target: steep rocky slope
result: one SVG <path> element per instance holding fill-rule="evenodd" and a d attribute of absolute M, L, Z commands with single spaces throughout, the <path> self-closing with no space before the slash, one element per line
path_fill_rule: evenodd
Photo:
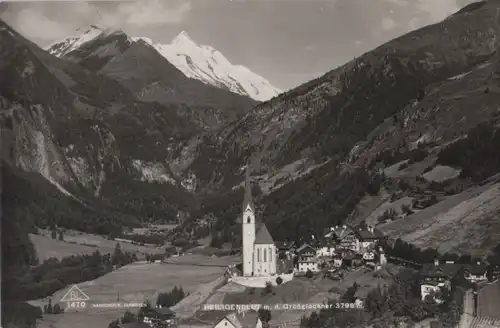
<path fill-rule="evenodd" d="M 116 230 L 118 217 L 134 222 L 150 218 L 175 219 L 179 211 L 186 211 L 193 204 L 191 195 L 183 181 L 171 171 L 166 159 L 170 157 L 179 143 L 200 132 L 201 128 L 186 117 L 179 115 L 179 105 L 164 106 L 157 103 L 141 102 L 134 97 L 130 91 L 114 80 L 87 70 L 76 64 L 53 57 L 22 37 L 2 22 L 0 28 L 0 64 L 2 144 L 2 163 L 6 166 L 5 175 L 28 182 L 24 186 L 30 190 L 31 178 L 16 173 L 18 169 L 40 174 L 44 179 L 32 200 L 24 188 L 8 188 L 4 193 L 17 200 L 9 207 L 27 203 L 23 213 L 29 217 L 36 217 L 39 225 L 53 224 L 56 217 L 59 225 L 106 233 Z M 53 211 L 74 212 L 68 216 L 51 213 Z M 89 210 L 94 211 L 93 220 L 84 218 Z M 51 204 L 56 208 L 44 209 L 43 203 Z M 54 197 L 53 188 L 58 188 L 60 195 Z M 42 189 L 48 190 L 47 195 L 43 195 Z M 108 220 L 115 222 L 106 227 Z"/>
<path fill-rule="evenodd" d="M 215 152 L 225 153 L 231 148 L 251 151 L 266 171 L 311 155 L 329 156 L 349 152 L 358 142 L 362 143 L 372 130 L 397 113 L 401 112 L 414 101 L 425 95 L 425 89 L 433 83 L 443 81 L 452 76 L 469 71 L 472 67 L 485 61 L 496 53 L 497 45 L 497 35 L 500 30 L 498 10 L 500 6 L 498 1 L 491 1 L 472 12 L 457 13 L 444 21 L 412 32 L 393 40 L 318 78 L 258 106 L 241 120 L 231 124 L 213 137 Z M 469 128 L 478 122 L 470 122 Z"/>

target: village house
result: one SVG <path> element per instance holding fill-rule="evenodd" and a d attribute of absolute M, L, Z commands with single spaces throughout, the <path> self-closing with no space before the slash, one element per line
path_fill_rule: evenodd
<path fill-rule="evenodd" d="M 380 230 L 376 229 L 372 226 L 368 226 L 368 227 L 360 229 L 355 230 L 354 232 L 359 241 L 359 251 L 365 252 L 365 251 L 373 249 L 378 242 L 384 239 L 384 235 Z"/>
<path fill-rule="evenodd" d="M 275 244 L 279 257 L 290 259 L 292 258 L 297 248 L 295 242 L 291 241 L 293 242 L 275 242 Z"/>
<path fill-rule="evenodd" d="M 262 323 L 256 311 L 247 311 L 245 312 L 235 312 L 224 314 L 218 315 L 214 318 L 216 323 L 211 327 L 216 328 L 263 328 Z"/>
<path fill-rule="evenodd" d="M 363 253 L 370 249 L 372 249 L 377 243 L 385 238 L 383 234 L 379 230 L 372 227 L 360 228 L 354 229 L 346 225 L 341 227 L 337 226 L 332 229 L 331 234 L 327 234 L 328 236 L 332 235 L 336 240 L 340 248 L 345 249 L 349 249 L 359 253 Z"/>
<path fill-rule="evenodd" d="M 358 267 L 362 265 L 363 263 L 363 255 L 361 254 L 355 253 L 353 254 L 347 254 L 343 255 L 343 264 L 344 264 L 349 267 Z"/>
<path fill-rule="evenodd" d="M 300 272 L 306 272 L 308 271 L 317 272 L 321 269 L 317 260 L 313 258 L 299 258 L 297 264 L 297 270 Z"/>
<path fill-rule="evenodd" d="M 319 271 L 319 265 L 318 260 L 316 255 L 316 251 L 313 247 L 308 244 L 305 244 L 298 248 L 296 252 L 298 257 L 297 262 L 297 270 L 300 272 L 306 272 L 309 270 L 313 272 Z"/>
<path fill-rule="evenodd" d="M 439 294 L 443 288 L 451 289 L 451 287 L 462 274 L 463 278 L 463 265 L 452 263 L 447 263 L 441 264 L 437 258 L 433 264 L 428 264 L 423 266 L 421 272 L 421 296 L 424 301 L 428 295 L 434 298 L 436 302 L 440 303 Z"/>
<path fill-rule="evenodd" d="M 331 234 L 341 249 L 349 249 L 353 251 L 358 251 L 359 247 L 359 241 L 354 233 L 353 229 L 346 225 L 341 226 L 343 227 L 338 226 L 334 227 Z"/>
<path fill-rule="evenodd" d="M 322 243 L 316 249 L 316 254 L 318 257 L 325 256 L 330 257 L 336 254 L 336 247 L 333 245 L 329 243 Z"/>
<path fill-rule="evenodd" d="M 238 317 L 234 312 L 223 317 L 220 321 L 215 324 L 213 328 L 243 328 L 243 325 L 238 318 Z"/>
<path fill-rule="evenodd" d="M 168 328 L 172 328 L 177 327 L 177 321 L 174 312 L 168 308 L 164 307 L 162 308 L 154 308 L 150 309 L 144 313 L 144 317 L 143 322 L 151 327 L 155 327 L 160 326 Z"/>
<path fill-rule="evenodd" d="M 385 252 L 382 247 L 379 247 L 377 251 L 373 250 L 367 252 L 363 254 L 363 261 L 365 266 L 373 270 L 378 270 L 387 263 L 387 260 Z"/>
<path fill-rule="evenodd" d="M 475 283 L 479 282 L 486 281 L 488 280 L 487 276 L 488 270 L 488 266 L 478 261 L 477 263 L 472 265 L 468 265 L 464 267 L 464 277 L 470 282 Z"/>
<path fill-rule="evenodd" d="M 498 265 L 490 265 L 488 268 L 488 274 L 487 272 L 488 279 L 490 282 L 500 279 L 500 266 Z"/>
<path fill-rule="evenodd" d="M 308 244 L 304 244 L 296 250 L 296 252 L 299 257 L 306 258 L 316 258 L 316 249 L 311 246 Z"/>

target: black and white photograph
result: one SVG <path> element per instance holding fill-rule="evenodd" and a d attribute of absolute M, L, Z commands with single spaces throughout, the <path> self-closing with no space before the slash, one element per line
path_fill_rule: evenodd
<path fill-rule="evenodd" d="M 0 62 L 1 326 L 7 328 L 500 328 L 500 0 L 0 0 Z"/>

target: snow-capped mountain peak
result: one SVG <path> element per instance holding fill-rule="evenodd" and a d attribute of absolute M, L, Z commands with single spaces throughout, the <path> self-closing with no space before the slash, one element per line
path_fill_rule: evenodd
<path fill-rule="evenodd" d="M 174 38 L 170 44 L 166 44 L 154 43 L 150 38 L 140 37 L 131 38 L 135 41 L 141 40 L 154 47 L 157 51 L 174 65 L 188 77 L 196 79 L 208 84 L 227 89 L 235 93 L 246 95 L 257 100 L 266 101 L 282 92 L 280 90 L 271 85 L 271 83 L 244 66 L 231 64 L 227 58 L 219 51 L 211 46 L 203 45 L 199 45 L 184 31 Z"/>
<path fill-rule="evenodd" d="M 91 25 L 85 29 L 80 28 L 76 30 L 75 35 L 53 44 L 45 49 L 50 53 L 58 57 L 63 56 L 79 48 L 84 44 L 97 38 L 117 34 L 121 34 L 126 35 L 123 31 L 119 29 L 109 28 L 102 28 L 96 25 Z M 131 42 L 133 41 L 130 38 L 127 39 Z"/>
<path fill-rule="evenodd" d="M 196 44 L 185 31 L 183 31 L 175 37 L 172 42 L 172 44 L 183 45 L 196 46 Z"/>
<path fill-rule="evenodd" d="M 140 41 L 150 45 L 186 76 L 223 89 L 261 101 L 266 101 L 282 92 L 273 86 L 270 82 L 243 66 L 231 64 L 227 58 L 218 50 L 208 45 L 199 45 L 190 37 L 186 31 L 182 31 L 168 44 L 155 43 L 149 37 L 127 37 L 127 41 L 131 43 Z M 79 35 L 67 38 L 48 47 L 47 51 L 56 56 L 62 57 L 81 47 L 88 42 L 114 34 L 121 34 L 126 35 L 123 31 L 115 29 L 103 29 L 94 25 L 92 25 L 83 32 L 79 31 Z"/>

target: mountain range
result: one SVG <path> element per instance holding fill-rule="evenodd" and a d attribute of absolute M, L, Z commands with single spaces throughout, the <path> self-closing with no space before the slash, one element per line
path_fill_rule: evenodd
<path fill-rule="evenodd" d="M 184 30 L 169 44 L 154 43 L 150 38 L 142 37 L 128 37 L 121 30 L 103 29 L 93 25 L 82 34 L 67 38 L 48 47 L 47 50 L 52 54 L 58 57 L 69 58 L 79 60 L 82 47 L 88 47 L 90 43 L 100 43 L 102 47 L 93 49 L 93 53 L 87 51 L 86 56 L 92 55 L 104 58 L 117 51 L 125 51 L 127 47 L 136 42 L 144 42 L 153 48 L 186 76 L 223 89 L 252 98 L 258 101 L 266 101 L 278 95 L 281 91 L 273 86 L 264 78 L 252 72 L 244 66 L 231 64 L 222 53 L 210 46 L 196 44 Z M 113 39 L 114 43 L 107 43 L 101 39 L 107 39 L 113 34 L 122 36 L 121 40 Z"/>
<path fill-rule="evenodd" d="M 241 185 L 246 165 L 251 165 L 258 214 L 268 227 L 275 240 L 308 241 L 333 225 L 367 223 L 376 225 L 393 240 L 400 238 L 422 248 L 433 247 L 444 253 L 453 252 L 484 256 L 497 244 L 500 233 L 500 134 L 499 130 L 500 60 L 498 49 L 500 0 L 473 3 L 441 22 L 414 31 L 386 43 L 312 81 L 260 103 L 245 96 L 191 78 L 147 39 L 135 40 L 119 30 L 102 32 L 67 49 L 60 45 L 46 52 L 0 21 L 0 122 L 2 129 L 3 237 L 9 248 L 3 248 L 4 267 L 23 267 L 33 256 L 27 233 L 36 227 L 56 226 L 112 236 L 120 235 L 122 227 L 136 227 L 147 221 L 182 221 L 181 230 L 201 238 L 205 221 L 215 219 L 213 238 L 221 244 L 235 242 L 240 230 L 236 222 L 243 197 Z"/>

